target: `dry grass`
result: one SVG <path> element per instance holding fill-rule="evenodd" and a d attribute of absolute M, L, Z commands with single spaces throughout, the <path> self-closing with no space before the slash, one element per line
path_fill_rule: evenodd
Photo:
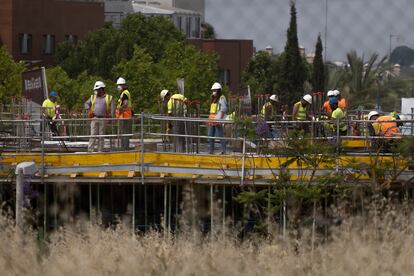
<path fill-rule="evenodd" d="M 414 270 L 414 232 L 412 226 L 413 219 L 398 215 L 393 211 L 389 211 L 390 215 L 366 224 L 357 219 L 350 220 L 331 232 L 330 242 L 319 242 L 312 253 L 309 231 L 303 230 L 301 240 L 289 238 L 283 240 L 280 236 L 270 239 L 258 239 L 241 242 L 229 237 L 218 236 L 212 239 L 183 234 L 168 238 L 164 238 L 161 233 L 154 232 L 133 237 L 129 229 L 121 227 L 103 230 L 87 223 L 59 230 L 53 234 L 46 245 L 38 241 L 34 232 L 21 234 L 13 227 L 13 221 L 0 217 L 0 238 L 1 242 L 0 269 L 4 275 L 178 275 L 314 275 L 410 275 Z"/>

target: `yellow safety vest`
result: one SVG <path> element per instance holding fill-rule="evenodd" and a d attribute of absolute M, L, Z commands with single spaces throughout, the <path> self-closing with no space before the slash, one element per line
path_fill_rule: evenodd
<path fill-rule="evenodd" d="M 179 103 L 179 106 L 177 106 L 178 109 L 181 104 L 183 104 L 186 99 L 183 95 L 179 94 L 175 94 L 171 96 L 167 104 L 168 114 L 170 114 L 172 113 L 175 106 L 175 105 L 176 100 L 178 105 Z M 183 108 L 184 110 L 183 109 L 184 113 L 186 110 L 185 110 L 186 108 L 184 104 Z"/>
<path fill-rule="evenodd" d="M 112 100 L 112 96 L 110 95 L 106 95 L 105 97 L 106 107 L 107 113 L 110 112 L 110 105 Z M 94 106 L 97 96 L 98 95 L 92 95 L 91 98 L 91 107 L 90 109 L 93 113 Z"/>
<path fill-rule="evenodd" d="M 122 99 L 124 95 L 127 95 L 128 99 L 128 102 L 127 107 L 130 108 L 132 107 L 132 104 L 130 92 L 127 90 L 123 90 L 120 96 L 120 97 L 117 102 L 117 109 L 121 108 L 122 104 Z"/>
<path fill-rule="evenodd" d="M 307 108 L 303 107 L 302 103 L 300 101 L 295 104 L 295 105 L 299 105 L 298 111 L 296 116 L 296 120 L 299 121 L 306 121 L 307 115 Z"/>
<path fill-rule="evenodd" d="M 347 129 L 347 125 L 345 121 L 343 119 L 345 118 L 345 114 L 342 109 L 338 107 L 338 108 L 333 111 L 331 117 L 336 120 L 339 118 L 339 130 L 342 131 L 346 131 Z M 335 132 L 337 125 L 336 127 L 336 122 L 332 124 L 332 127 Z"/>
<path fill-rule="evenodd" d="M 56 115 L 55 110 L 57 103 L 52 102 L 50 99 L 47 99 L 43 102 L 42 107 L 46 109 L 47 116 L 51 118 L 52 118 Z"/>
<path fill-rule="evenodd" d="M 210 114 L 216 114 L 221 111 L 221 107 L 220 100 L 221 102 L 222 98 L 226 98 L 224 97 L 226 96 L 222 95 L 221 96 L 217 102 L 215 102 L 211 103 L 210 110 Z"/>

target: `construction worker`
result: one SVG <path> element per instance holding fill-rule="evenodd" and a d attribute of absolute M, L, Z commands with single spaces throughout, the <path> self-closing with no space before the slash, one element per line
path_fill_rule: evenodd
<path fill-rule="evenodd" d="M 168 116 L 180 117 L 184 117 L 186 113 L 186 106 L 187 100 L 184 95 L 178 94 L 173 94 L 172 96 L 169 90 L 162 90 L 160 94 L 161 99 L 166 111 Z M 178 134 L 180 135 L 185 134 L 185 126 L 183 121 L 168 121 L 166 133 L 169 134 Z M 177 136 L 173 136 L 173 146 L 175 152 L 184 152 L 185 146 L 185 138 Z"/>
<path fill-rule="evenodd" d="M 312 104 L 312 96 L 308 94 L 307 94 L 298 102 L 294 104 L 292 116 L 293 121 L 307 121 L 312 119 L 310 113 L 310 107 Z M 299 130 L 304 131 L 305 133 L 309 132 L 309 127 L 307 124 L 303 123 L 296 123 L 296 129 Z"/>
<path fill-rule="evenodd" d="M 345 114 L 343 110 L 338 106 L 338 101 L 336 97 L 331 97 L 329 101 L 330 109 L 332 110 L 331 117 L 331 121 L 330 123 L 333 134 L 336 134 L 339 127 L 339 135 L 342 136 L 346 136 L 347 134 L 347 124 L 345 120 Z"/>
<path fill-rule="evenodd" d="M 212 119 L 225 119 L 225 115 L 227 110 L 227 102 L 225 97 L 222 93 L 222 87 L 220 83 L 216 82 L 212 85 L 211 90 L 212 91 L 209 118 Z M 208 122 L 208 136 L 210 137 L 223 137 L 224 135 L 223 127 L 221 123 L 213 122 Z M 211 138 L 209 140 L 209 153 L 212 154 L 214 153 L 214 147 L 215 139 Z M 220 140 L 222 149 L 221 154 L 226 154 L 226 141 L 222 139 Z"/>
<path fill-rule="evenodd" d="M 330 98 L 335 97 L 334 95 L 334 91 L 332 90 L 330 90 L 327 92 L 327 96 L 328 98 L 324 103 L 322 108 L 325 113 L 326 113 L 329 117 L 332 111 L 330 107 L 329 102 Z"/>
<path fill-rule="evenodd" d="M 399 122 L 397 122 L 397 118 L 399 121 L 399 117 L 398 115 L 393 118 L 393 117 L 389 115 L 384 115 L 386 116 L 381 116 L 376 119 L 377 122 L 373 124 L 376 131 L 376 135 L 379 136 L 390 138 L 396 137 L 400 137 L 401 135 L 399 127 Z"/>
<path fill-rule="evenodd" d="M 94 85 L 93 89 L 95 93 L 91 96 L 85 104 L 85 108 L 88 112 L 88 117 L 91 118 L 91 136 L 89 140 L 88 148 L 88 152 L 93 152 L 95 147 L 97 138 L 94 136 L 99 135 L 98 142 L 98 151 L 102 152 L 104 148 L 104 138 L 100 136 L 105 135 L 105 118 L 111 118 L 113 113 L 112 96 L 106 94 L 105 89 L 105 84 L 101 81 L 97 81 Z"/>
<path fill-rule="evenodd" d="M 117 81 L 117 89 L 120 93 L 120 96 L 117 102 L 115 117 L 122 120 L 119 121 L 119 133 L 122 135 L 121 140 L 121 150 L 129 150 L 129 144 L 130 136 L 125 135 L 132 135 L 132 123 L 131 119 L 133 115 L 132 106 L 131 96 L 127 86 L 125 78 L 120 77 Z"/>
<path fill-rule="evenodd" d="M 280 108 L 279 103 L 279 99 L 277 95 L 274 94 L 270 96 L 269 101 L 264 104 L 261 111 L 261 114 L 265 121 L 274 121 L 277 119 L 276 116 Z M 276 138 L 280 137 L 280 133 L 277 129 L 272 127 L 272 124 L 269 123 L 268 126 L 272 138 Z"/>
<path fill-rule="evenodd" d="M 333 95 L 337 98 L 338 102 L 338 106 L 346 113 L 347 105 L 346 101 L 343 97 L 342 99 L 341 92 L 338 90 L 333 90 Z"/>
<path fill-rule="evenodd" d="M 42 103 L 42 109 L 43 115 L 47 122 L 52 133 L 52 135 L 58 135 L 58 131 L 56 121 L 54 121 L 56 118 L 56 112 L 59 108 L 59 104 L 58 106 L 57 103 L 58 93 L 55 91 L 51 91 L 48 98 Z"/>

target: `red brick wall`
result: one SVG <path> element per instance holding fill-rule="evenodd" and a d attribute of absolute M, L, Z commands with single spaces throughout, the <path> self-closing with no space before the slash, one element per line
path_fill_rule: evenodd
<path fill-rule="evenodd" d="M 48 65 L 53 64 L 54 60 L 53 55 L 47 55 L 42 53 L 43 35 L 50 34 L 55 36 L 56 45 L 64 40 L 66 35 L 75 35 L 80 39 L 88 32 L 101 28 L 104 24 L 104 3 L 52 0 L 13 0 L 13 24 L 12 43 L 13 47 L 12 54 L 16 60 L 42 60 L 42 65 Z M 19 48 L 19 33 L 27 33 L 32 34 L 32 49 L 31 54 L 21 54 Z"/>
<path fill-rule="evenodd" d="M 12 48 L 13 47 L 12 42 L 12 2 L 14 0 L 2 0 L 0 6 L 0 44 L 3 44 L 10 53 Z"/>
<path fill-rule="evenodd" d="M 224 39 L 208 40 L 194 39 L 192 40 L 188 40 L 189 42 L 204 52 L 215 52 L 219 57 L 219 69 L 230 70 L 230 89 L 234 94 L 238 93 L 242 84 L 242 74 L 244 70 L 247 66 L 251 59 L 253 55 L 253 40 L 230 40 Z"/>

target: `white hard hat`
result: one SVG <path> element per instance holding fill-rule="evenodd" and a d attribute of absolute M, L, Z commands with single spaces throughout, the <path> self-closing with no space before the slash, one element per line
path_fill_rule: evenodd
<path fill-rule="evenodd" d="M 97 90 L 101 88 L 105 88 L 106 87 L 104 83 L 101 81 L 96 81 L 94 85 L 94 86 L 93 90 Z"/>
<path fill-rule="evenodd" d="M 369 112 L 368 116 L 368 120 L 371 120 L 371 116 L 372 117 L 380 114 L 376 111 L 372 111 L 370 112 Z"/>
<path fill-rule="evenodd" d="M 270 96 L 270 100 L 275 101 L 273 102 L 278 102 L 279 100 L 277 95 L 274 94 Z"/>
<path fill-rule="evenodd" d="M 333 94 L 334 96 L 338 96 L 340 93 L 340 91 L 338 90 L 333 90 Z"/>
<path fill-rule="evenodd" d="M 333 90 L 329 90 L 327 93 L 327 97 L 335 96 L 334 93 L 334 91 Z"/>
<path fill-rule="evenodd" d="M 212 85 L 211 90 L 221 90 L 222 88 L 221 84 L 217 82 L 216 82 Z"/>
<path fill-rule="evenodd" d="M 160 94 L 161 98 L 164 99 L 164 97 L 170 92 L 167 90 L 162 90 Z"/>
<path fill-rule="evenodd" d="M 119 77 L 116 84 L 119 85 L 125 85 L 126 84 L 126 80 L 124 78 L 120 77 Z"/>
<path fill-rule="evenodd" d="M 303 95 L 303 100 L 304 100 L 310 104 L 312 104 L 312 96 L 308 94 L 304 96 Z"/>

